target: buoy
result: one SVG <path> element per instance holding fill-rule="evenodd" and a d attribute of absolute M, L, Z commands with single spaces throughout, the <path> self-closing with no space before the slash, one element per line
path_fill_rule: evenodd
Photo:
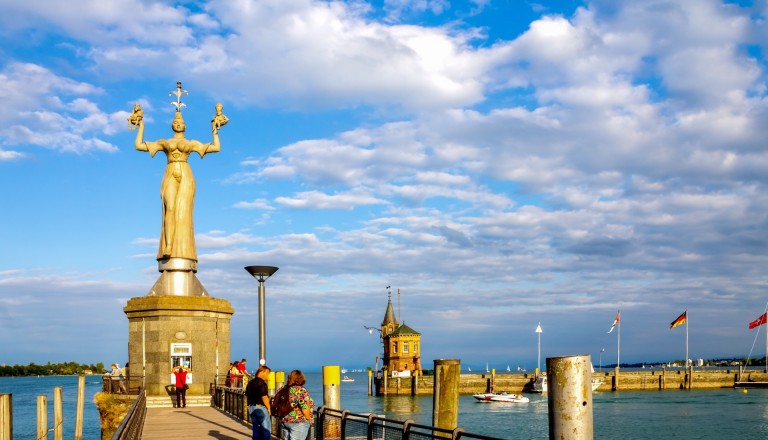
<path fill-rule="evenodd" d="M 748 390 L 747 392 L 747 389 L 742 389 L 742 393 L 745 394 L 747 394 Z"/>

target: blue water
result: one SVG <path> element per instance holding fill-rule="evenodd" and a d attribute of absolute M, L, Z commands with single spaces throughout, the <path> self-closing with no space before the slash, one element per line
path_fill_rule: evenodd
<path fill-rule="evenodd" d="M 595 439 L 656 439 L 660 438 L 691 439 L 768 439 L 768 390 L 749 390 L 745 395 L 741 390 L 720 389 L 685 391 L 598 392 L 593 394 L 593 422 Z M 548 413 L 546 396 L 527 395 L 532 401 L 527 404 L 498 404 L 478 403 L 470 396 L 461 396 L 459 403 L 459 425 L 468 432 L 510 439 L 548 439 Z M 0 393 L 13 393 L 14 439 L 31 440 L 35 438 L 36 422 L 36 395 L 47 394 L 49 402 L 49 426 L 52 422 L 53 390 L 54 386 L 62 386 L 64 402 L 64 438 L 73 438 L 74 429 L 77 377 L 71 376 L 0 378 Z M 355 413 L 374 413 L 401 420 L 412 419 L 418 424 L 432 425 L 432 396 L 391 396 L 367 397 L 367 373 L 347 373 L 357 381 L 341 383 L 341 407 Z M 98 440 L 100 436 L 98 415 L 92 396 L 102 388 L 100 376 L 88 376 L 86 380 L 86 399 L 84 411 L 84 438 Z M 321 374 L 309 373 L 307 387 L 319 406 L 323 402 Z"/>
<path fill-rule="evenodd" d="M 62 386 L 62 405 L 64 421 L 64 438 L 74 438 L 78 376 L 34 376 L 32 377 L 0 377 L 0 394 L 12 394 L 13 420 L 13 440 L 32 440 L 36 439 L 37 413 L 37 396 L 44 394 L 48 396 L 48 427 L 53 428 L 53 399 L 54 387 Z M 83 439 L 100 439 L 99 415 L 92 397 L 101 390 L 102 385 L 101 376 L 86 376 L 85 400 L 83 414 Z M 53 438 L 52 430 L 48 437 Z"/>

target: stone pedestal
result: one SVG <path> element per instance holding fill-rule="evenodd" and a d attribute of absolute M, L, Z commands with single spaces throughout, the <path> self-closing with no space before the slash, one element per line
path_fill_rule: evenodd
<path fill-rule="evenodd" d="M 169 395 L 172 391 L 171 370 L 171 344 L 190 344 L 191 370 L 192 382 L 186 395 L 208 395 L 210 383 L 214 383 L 218 371 L 219 383 L 223 383 L 230 362 L 230 323 L 234 310 L 228 301 L 207 296 L 147 296 L 130 299 L 124 309 L 129 322 L 128 357 L 129 366 L 128 373 L 129 385 L 140 386 L 143 374 L 145 378 L 147 394 L 151 396 Z"/>

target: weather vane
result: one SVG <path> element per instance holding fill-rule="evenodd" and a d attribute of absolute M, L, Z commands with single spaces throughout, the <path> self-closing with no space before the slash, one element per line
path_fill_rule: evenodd
<path fill-rule="evenodd" d="M 176 102 L 171 102 L 171 104 L 175 106 L 177 112 L 181 112 L 181 108 L 186 107 L 186 106 L 181 100 L 181 96 L 184 94 L 189 95 L 188 91 L 182 89 L 182 85 L 181 81 L 177 81 L 176 90 L 170 92 L 169 95 L 170 96 L 176 95 Z"/>

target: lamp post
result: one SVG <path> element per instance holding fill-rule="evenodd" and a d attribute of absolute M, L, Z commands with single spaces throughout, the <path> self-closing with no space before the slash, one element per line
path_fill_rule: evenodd
<path fill-rule="evenodd" d="M 278 267 L 270 266 L 246 266 L 245 270 L 259 281 L 258 297 L 259 313 L 259 365 L 266 365 L 266 350 L 265 299 L 265 289 L 264 282 L 278 270 Z"/>
<path fill-rule="evenodd" d="M 536 333 L 538 334 L 538 351 L 537 370 L 537 374 L 541 374 L 540 365 L 540 359 L 541 353 L 540 344 L 542 329 L 540 324 L 539 322 L 536 329 Z"/>
<path fill-rule="evenodd" d="M 382 332 L 380 328 L 365 326 L 364 324 L 364 329 L 368 330 L 369 334 L 373 334 L 373 330 L 379 332 L 380 341 L 382 344 L 382 348 L 383 346 L 383 341 Z M 378 360 L 379 358 L 377 354 L 375 364 L 375 370 L 373 371 L 378 371 Z"/>
<path fill-rule="evenodd" d="M 605 350 L 606 349 L 602 348 L 600 353 L 599 370 L 601 373 L 602 371 L 602 355 Z"/>

